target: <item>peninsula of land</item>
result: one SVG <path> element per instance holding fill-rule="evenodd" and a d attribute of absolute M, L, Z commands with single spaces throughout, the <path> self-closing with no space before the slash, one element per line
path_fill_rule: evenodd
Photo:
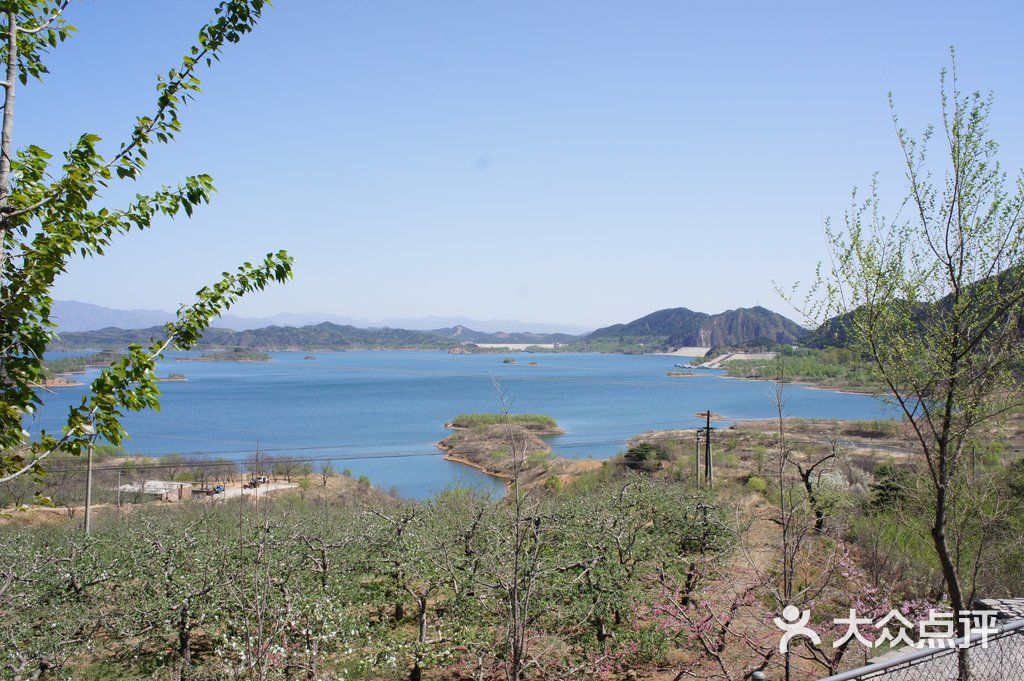
<path fill-rule="evenodd" d="M 444 459 L 472 467 L 487 475 L 510 482 L 515 479 L 518 465 L 519 484 L 526 488 L 543 485 L 549 488 L 558 488 L 571 482 L 584 473 L 602 467 L 602 461 L 583 459 L 567 459 L 555 456 L 542 437 L 565 434 L 552 417 L 534 414 L 502 414 L 486 413 L 461 415 L 445 425 L 454 433 L 435 445 L 444 452 Z"/>

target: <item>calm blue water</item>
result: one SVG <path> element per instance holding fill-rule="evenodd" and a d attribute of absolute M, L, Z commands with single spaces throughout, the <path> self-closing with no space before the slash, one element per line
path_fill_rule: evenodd
<path fill-rule="evenodd" d="M 768 418 L 774 413 L 772 386 L 766 382 L 724 379 L 718 371 L 699 371 L 700 376 L 670 379 L 666 374 L 681 357 L 582 354 L 514 354 L 517 365 L 502 364 L 503 355 L 451 355 L 439 352 L 366 351 L 341 353 L 315 353 L 316 360 L 304 360 L 305 353 L 273 353 L 269 363 L 163 362 L 158 374 L 185 373 L 188 382 L 160 384 L 163 393 L 161 413 L 128 414 L 124 422 L 131 436 L 125 449 L 144 455 L 183 453 L 242 459 L 259 443 L 261 451 L 307 457 L 337 457 L 335 469 L 348 468 L 357 476 L 366 474 L 378 487 L 396 489 L 404 496 L 422 498 L 457 484 L 500 490 L 501 484 L 462 465 L 443 461 L 433 444 L 448 434 L 443 424 L 462 412 L 498 411 L 500 406 L 491 377 L 501 380 L 515 412 L 536 412 L 553 416 L 567 433 L 550 441 L 559 456 L 606 458 L 622 450 L 625 440 L 644 430 L 695 427 L 700 423 L 693 413 L 707 409 L 733 419 Z M 889 413 L 881 401 L 871 397 L 787 386 L 787 414 L 794 417 L 866 419 L 885 418 Z M 46 397 L 47 403 L 34 427 L 56 428 L 69 405 L 79 401 L 86 388 L 63 388 Z"/>

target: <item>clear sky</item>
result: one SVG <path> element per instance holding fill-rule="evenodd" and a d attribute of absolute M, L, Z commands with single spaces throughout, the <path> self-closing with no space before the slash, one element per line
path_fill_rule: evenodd
<path fill-rule="evenodd" d="M 570 1 L 276 0 L 262 24 L 204 78 L 204 95 L 186 112 L 179 144 L 156 149 L 145 180 L 132 193 L 198 171 L 214 175 L 220 194 L 192 220 L 164 221 L 149 233 L 127 237 L 99 260 L 74 262 L 56 289 L 57 297 L 120 307 L 174 308 L 222 270 L 282 247 L 296 257 L 296 281 L 243 302 L 235 312 L 252 315 L 318 311 L 361 317 L 448 315 L 605 325 L 675 305 L 710 312 L 757 303 L 789 313 L 770 282 L 807 281 L 823 253 L 822 216 L 841 216 L 853 185 L 865 186 L 877 170 L 884 190 L 895 199 L 904 186 L 885 94 L 891 90 L 908 125 L 915 130 L 938 116 L 937 75 L 955 44 L 964 86 L 996 92 L 993 131 L 1002 144 L 1004 163 L 1014 169 L 1024 165 L 1023 2 L 804 2 Z M 212 7 L 213 0 L 76 0 L 68 15 L 81 33 L 52 55 L 47 82 L 19 92 L 15 142 L 59 150 L 85 130 L 115 141 L 152 104 L 154 75 L 175 63 Z M 109 194 L 112 204 L 129 195 L 120 189 Z"/>

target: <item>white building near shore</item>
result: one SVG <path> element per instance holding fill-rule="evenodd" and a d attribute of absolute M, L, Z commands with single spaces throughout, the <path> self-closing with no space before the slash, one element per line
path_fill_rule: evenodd
<path fill-rule="evenodd" d="M 147 480 L 140 483 L 132 483 L 121 485 L 118 489 L 123 494 L 139 494 L 158 498 L 162 501 L 175 502 L 192 497 L 192 483 L 171 481 Z"/>

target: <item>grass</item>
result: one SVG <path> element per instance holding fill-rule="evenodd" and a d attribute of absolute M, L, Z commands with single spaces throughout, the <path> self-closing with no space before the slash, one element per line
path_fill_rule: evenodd
<path fill-rule="evenodd" d="M 879 437 L 892 436 L 899 433 L 898 423 L 890 420 L 862 420 L 855 421 L 845 429 L 847 434 L 856 436 L 867 437 Z"/>
<path fill-rule="evenodd" d="M 784 372 L 787 380 L 809 383 L 826 387 L 873 391 L 878 391 L 883 387 L 869 364 L 850 350 L 842 349 L 831 349 L 819 350 L 803 348 L 795 349 L 789 348 L 782 353 Z M 752 377 L 770 380 L 777 378 L 779 371 L 779 360 L 737 360 L 728 362 L 725 366 L 728 376 Z"/>
<path fill-rule="evenodd" d="M 555 429 L 559 426 L 553 417 L 539 414 L 514 414 L 506 415 L 498 413 L 477 413 L 475 414 L 463 414 L 456 417 L 452 422 L 455 427 L 464 428 L 482 427 L 506 423 L 506 418 L 516 425 L 520 425 L 529 429 Z"/>

